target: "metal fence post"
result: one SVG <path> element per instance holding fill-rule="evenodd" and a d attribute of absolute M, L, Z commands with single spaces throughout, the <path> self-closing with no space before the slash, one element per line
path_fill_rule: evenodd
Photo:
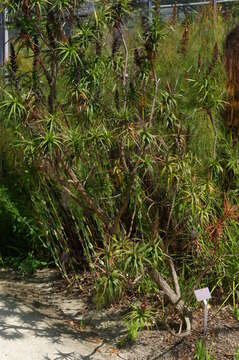
<path fill-rule="evenodd" d="M 8 21 L 8 15 L 7 10 L 5 10 L 4 17 L 4 62 L 7 62 L 9 57 L 9 38 Z"/>
<path fill-rule="evenodd" d="M 8 43 L 9 39 L 7 23 L 7 15 L 6 11 L 0 13 L 0 64 L 3 65 L 8 60 L 9 52 L 9 47 L 8 49 L 9 44 Z"/>
<path fill-rule="evenodd" d="M 148 17 L 151 21 L 152 19 L 152 0 L 148 0 Z"/>
<path fill-rule="evenodd" d="M 0 14 L 0 64 L 3 65 L 4 63 L 4 57 L 5 41 L 5 37 L 4 20 L 4 14 L 2 11 Z"/>

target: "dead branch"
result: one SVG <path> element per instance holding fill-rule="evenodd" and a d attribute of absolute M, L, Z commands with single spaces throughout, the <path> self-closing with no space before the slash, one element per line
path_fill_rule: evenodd
<path fill-rule="evenodd" d="M 111 234 L 113 234 L 118 233 L 120 220 L 122 216 L 126 210 L 129 202 L 131 191 L 135 179 L 137 168 L 137 164 L 131 174 L 130 178 L 130 182 L 127 189 L 126 193 L 122 201 L 122 203 L 121 207 L 118 212 L 117 216 L 116 216 L 112 226 L 110 229 Z"/>
<path fill-rule="evenodd" d="M 175 287 L 175 291 L 173 290 L 167 282 L 158 271 L 154 269 L 149 269 L 149 273 L 152 278 L 158 286 L 158 287 L 162 289 L 164 293 L 179 312 L 184 320 L 186 326 L 186 330 L 185 333 L 180 333 L 180 336 L 184 336 L 189 334 L 191 331 L 191 322 L 189 314 L 190 314 L 189 310 L 186 307 L 184 302 L 181 298 L 180 294 L 180 290 L 179 286 L 178 279 L 175 268 L 173 262 L 171 262 L 172 265 L 171 270 L 174 281 Z"/>
<path fill-rule="evenodd" d="M 181 296 L 181 294 L 178 278 L 174 264 L 172 259 L 171 256 L 168 260 L 170 267 L 173 280 L 175 288 L 175 291 L 177 295 L 180 299 Z"/>
<path fill-rule="evenodd" d="M 158 94 L 158 88 L 160 80 L 160 79 L 157 78 L 157 76 L 153 62 L 152 60 L 151 62 L 152 70 L 154 82 L 154 96 L 153 100 L 152 105 L 150 116 L 149 123 L 151 124 L 152 122 L 155 110 L 155 107 Z"/>
<path fill-rule="evenodd" d="M 129 169 L 127 165 L 125 153 L 125 138 L 123 133 L 120 149 L 120 154 L 123 166 L 125 171 L 128 172 L 129 172 Z"/>
<path fill-rule="evenodd" d="M 218 137 L 217 132 L 216 126 L 212 115 L 211 109 L 207 109 L 207 113 L 211 122 L 213 128 L 214 136 L 214 141 L 213 154 L 214 160 L 216 157 L 216 153 L 217 137 Z"/>
<path fill-rule="evenodd" d="M 68 174 L 69 178 L 68 183 L 72 184 L 79 193 L 84 201 L 85 204 L 88 209 L 93 212 L 101 219 L 108 229 L 110 229 L 110 220 L 106 214 L 104 212 L 97 204 L 87 193 L 82 183 L 78 180 L 76 176 L 72 170 L 66 167 L 64 167 L 65 172 Z M 65 190 L 67 190 L 70 196 L 71 195 L 72 196 L 71 192 L 65 186 Z M 81 205 L 82 207 L 82 202 Z"/>
<path fill-rule="evenodd" d="M 121 27 L 119 27 L 119 31 L 123 42 L 125 53 L 125 64 L 123 74 L 123 80 L 124 98 L 124 111 L 126 110 L 127 102 L 127 93 L 126 86 L 127 88 L 128 70 L 128 64 L 129 54 L 127 44 Z"/>

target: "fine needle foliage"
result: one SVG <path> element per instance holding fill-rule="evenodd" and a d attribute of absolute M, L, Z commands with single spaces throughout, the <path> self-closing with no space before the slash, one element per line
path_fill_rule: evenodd
<path fill-rule="evenodd" d="M 226 36 L 234 26 L 234 18 L 225 14 L 219 8 L 215 24 L 211 6 L 180 20 L 177 16 L 177 6 L 168 21 L 160 17 L 158 1 L 150 18 L 142 17 L 129 0 L 114 0 L 95 1 L 94 11 L 82 18 L 80 6 L 85 2 L 40 0 L 18 1 L 1 1 L 1 7 L 7 11 L 15 35 L 11 39 L 9 60 L 2 73 L 0 103 L 2 153 L 6 154 L 6 164 L 24 184 L 27 193 L 28 215 L 37 230 L 32 235 L 32 240 L 48 252 L 67 280 L 71 281 L 70 273 L 84 269 L 92 271 L 95 281 L 95 300 L 100 307 L 133 296 L 144 297 L 158 303 L 164 313 L 165 303 L 170 302 L 182 320 L 180 327 L 189 332 L 191 327 L 190 316 L 194 288 L 206 285 L 236 306 L 239 268 L 238 225 L 238 188 L 239 182 L 238 159 L 238 131 L 235 113 L 237 88 L 235 71 L 238 67 L 233 44 L 239 30 L 234 30 L 226 41 Z M 132 335 L 149 323 L 150 311 L 134 308 L 130 320 L 135 326 Z"/>

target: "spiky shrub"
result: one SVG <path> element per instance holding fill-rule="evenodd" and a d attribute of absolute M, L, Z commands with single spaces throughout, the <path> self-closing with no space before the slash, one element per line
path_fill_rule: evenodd
<path fill-rule="evenodd" d="M 156 323 L 156 311 L 148 306 L 144 303 L 140 304 L 133 304 L 130 309 L 129 313 L 125 316 L 125 320 L 127 325 L 128 330 L 128 334 L 129 340 L 135 341 L 137 336 L 138 331 L 143 329 L 146 328 L 148 329 L 153 327 Z"/>
<path fill-rule="evenodd" d="M 182 258 L 184 263 L 184 272 L 180 279 L 183 298 L 204 271 L 209 283 L 214 285 L 218 276 L 228 269 L 229 260 L 216 261 L 236 245 L 237 216 L 232 212 L 225 217 L 227 205 L 223 199 L 228 199 L 231 210 L 237 203 L 238 173 L 236 163 L 237 144 L 231 145 L 223 121 L 223 110 L 226 98 L 226 80 L 222 55 L 225 27 L 219 13 L 215 30 L 211 13 L 202 13 L 199 20 L 189 22 L 190 37 L 184 25 L 177 21 L 172 28 L 154 14 L 152 20 L 145 19 L 137 33 L 126 27 L 133 12 L 129 1 L 102 1 L 99 10 L 85 19 L 78 18 L 74 2 L 29 2 L 23 9 L 21 2 L 10 1 L 6 4 L 9 14 L 18 28 L 16 43 L 21 49 L 21 57 L 32 55 L 31 77 L 18 66 L 18 88 L 10 81 L 5 83 L 0 105 L 2 117 L 9 131 L 15 131 L 15 141 L 23 156 L 15 163 L 32 172 L 32 181 L 29 185 L 35 216 L 42 230 L 42 240 L 51 251 L 57 264 L 67 278 L 70 271 L 91 266 L 96 276 L 96 297 L 101 304 L 117 301 L 124 294 L 134 293 L 155 295 L 156 287 L 150 275 L 156 268 L 173 287 L 169 274 L 174 264 L 180 269 Z M 235 261 L 223 279 L 226 291 L 231 291 L 229 279 L 235 266 Z M 66 13 L 71 15 L 71 31 L 67 34 L 64 27 Z M 184 43 L 187 56 L 182 52 L 182 38 Z M 216 262 L 214 267 L 207 265 Z"/>

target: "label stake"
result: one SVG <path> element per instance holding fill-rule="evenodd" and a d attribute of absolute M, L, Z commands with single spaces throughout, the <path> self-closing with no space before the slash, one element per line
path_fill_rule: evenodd
<path fill-rule="evenodd" d="M 208 312 L 208 304 L 206 298 L 204 301 L 203 299 L 204 305 L 204 337 L 206 336 L 207 328 Z"/>
<path fill-rule="evenodd" d="M 207 330 L 208 312 L 208 301 L 211 297 L 211 296 L 210 292 L 208 288 L 203 288 L 194 291 L 197 301 L 203 301 L 204 305 L 204 338 L 206 335 Z"/>

